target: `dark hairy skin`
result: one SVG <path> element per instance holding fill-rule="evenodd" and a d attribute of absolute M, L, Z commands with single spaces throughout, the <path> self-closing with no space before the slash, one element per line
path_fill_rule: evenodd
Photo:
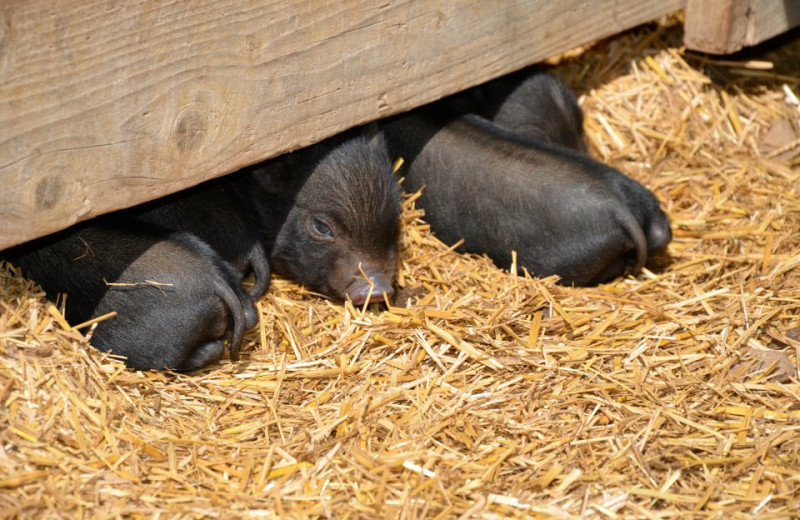
<path fill-rule="evenodd" d="M 356 304 L 384 301 L 384 297 L 391 299 L 394 293 L 393 284 L 396 274 L 396 257 L 400 201 L 399 189 L 391 171 L 391 163 L 383 136 L 374 126 L 362 131 L 353 131 L 246 170 L 237 180 L 237 191 L 249 197 L 273 270 L 324 295 L 341 300 L 349 298 Z"/>
<path fill-rule="evenodd" d="M 270 269 L 265 248 L 252 216 L 256 211 L 249 204 L 248 199 L 236 191 L 236 183 L 231 181 L 231 176 L 207 182 L 188 190 L 127 210 L 124 214 L 129 215 L 132 220 L 158 226 L 168 230 L 190 233 L 208 244 L 239 272 L 240 281 L 252 272 L 256 280 L 248 293 L 255 299 L 260 298 L 267 290 L 270 279 Z"/>
<path fill-rule="evenodd" d="M 573 92 L 556 77 L 540 71 L 527 69 L 498 79 L 475 88 L 469 94 L 471 111 L 486 118 L 502 129 L 513 133 L 515 137 L 535 147 L 539 143 L 547 143 L 576 151 L 583 154 L 587 153 L 583 130 L 583 113 Z M 658 201 L 649 189 L 627 176 L 615 170 L 616 174 L 608 174 L 608 179 L 617 195 L 635 216 L 646 235 L 648 254 L 652 255 L 666 248 L 672 237 L 668 217 L 661 209 Z"/>
<path fill-rule="evenodd" d="M 256 325 L 257 317 L 251 298 L 241 288 L 238 274 L 206 244 L 190 234 L 169 232 L 141 224 L 130 226 L 107 220 L 85 224 L 8 251 L 3 254 L 27 276 L 42 286 L 51 300 L 55 301 L 59 294 L 66 293 L 65 317 L 73 325 L 116 310 L 117 315 L 98 324 L 92 339 L 93 347 L 123 356 L 127 365 L 137 369 L 156 369 L 195 370 L 215 361 L 223 354 L 225 338 L 229 340 L 231 358 L 236 360 L 244 331 Z"/>
<path fill-rule="evenodd" d="M 556 77 L 542 72 L 532 72 L 525 70 L 489 82 L 470 91 L 472 100 L 471 111 L 493 122 L 499 127 L 511 132 L 525 141 L 544 142 L 572 149 L 583 153 L 587 152 L 583 129 L 583 113 L 573 92 Z"/>
<path fill-rule="evenodd" d="M 406 160 L 404 188 L 413 191 L 424 188 L 419 202 L 433 231 L 446 242 L 453 243 L 463 238 L 462 251 L 488 255 L 499 266 L 506 268 L 511 265 L 511 250 L 518 251 L 518 266 L 538 276 L 560 275 L 563 284 L 592 285 L 608 281 L 630 270 L 638 272 L 647 260 L 647 240 L 636 214 L 640 208 L 630 208 L 621 197 L 627 190 L 625 178 L 621 173 L 582 154 L 546 143 L 528 142 L 476 115 L 431 107 L 388 121 L 384 126 L 391 153 Z"/>

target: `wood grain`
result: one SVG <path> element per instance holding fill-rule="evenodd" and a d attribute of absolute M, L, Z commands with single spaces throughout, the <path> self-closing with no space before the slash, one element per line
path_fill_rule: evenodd
<path fill-rule="evenodd" d="M 411 0 L 376 3 L 356 0 L 257 0 L 129 1 L 99 0 L 4 0 L 0 8 L 0 249 L 62 229 L 80 220 L 162 196 L 281 153 L 313 143 L 355 125 L 403 111 L 684 7 L 685 0 L 513 1 L 508 2 Z"/>
<path fill-rule="evenodd" d="M 784 32 L 800 24 L 800 0 L 688 0 L 685 24 L 685 45 L 691 49 L 716 54 L 729 54 L 748 46 L 755 45 Z"/>

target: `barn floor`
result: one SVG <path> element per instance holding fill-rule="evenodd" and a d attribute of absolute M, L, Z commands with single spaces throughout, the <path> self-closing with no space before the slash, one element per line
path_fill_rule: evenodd
<path fill-rule="evenodd" d="M 667 253 L 640 275 L 597 288 L 572 289 L 547 280 L 512 277 L 482 258 L 457 255 L 431 236 L 410 199 L 406 205 L 400 275 L 402 295 L 389 311 L 355 309 L 322 300 L 285 281 L 276 280 L 261 305 L 262 321 L 243 347 L 243 360 L 188 375 L 135 372 L 90 348 L 30 283 L 4 269 L 0 278 L 0 516 L 24 518 L 235 518 L 284 516 L 302 518 L 788 518 L 800 511 L 800 140 L 800 32 L 772 48 L 735 57 L 730 64 L 681 50 L 681 26 L 673 21 L 643 27 L 562 57 L 552 69 L 581 93 L 592 153 L 651 186 L 671 216 L 675 238 Z"/>

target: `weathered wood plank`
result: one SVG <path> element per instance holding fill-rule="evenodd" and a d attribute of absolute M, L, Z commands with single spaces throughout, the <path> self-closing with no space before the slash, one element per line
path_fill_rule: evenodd
<path fill-rule="evenodd" d="M 0 249 L 64 228 L 78 221 L 164 195 L 286 151 L 302 147 L 353 126 L 416 106 L 684 7 L 685 0 L 515 1 L 500 2 L 472 1 L 395 0 L 379 3 L 350 0 L 285 1 L 271 0 L 142 0 L 127 2 L 104 0 L 3 0 L 0 9 Z"/>
<path fill-rule="evenodd" d="M 752 46 L 800 25 L 800 0 L 688 0 L 686 12 L 684 41 L 687 47 L 691 49 L 716 54 L 728 54 L 739 50 L 747 46 Z"/>

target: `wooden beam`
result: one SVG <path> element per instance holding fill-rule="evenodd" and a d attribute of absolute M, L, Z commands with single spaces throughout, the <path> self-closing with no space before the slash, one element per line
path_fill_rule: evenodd
<path fill-rule="evenodd" d="M 691 49 L 716 54 L 729 54 L 748 46 L 752 46 L 800 25 L 800 0 L 688 0 L 685 24 L 685 45 Z"/>
<path fill-rule="evenodd" d="M 400 112 L 682 8 L 686 0 L 560 0 L 481 1 L 391 0 L 382 3 L 357 0 L 143 0 L 124 2 L 101 0 L 4 0 L 0 5 L 0 250 L 63 228 L 96 215 L 150 200 L 322 139 L 356 125 Z"/>

